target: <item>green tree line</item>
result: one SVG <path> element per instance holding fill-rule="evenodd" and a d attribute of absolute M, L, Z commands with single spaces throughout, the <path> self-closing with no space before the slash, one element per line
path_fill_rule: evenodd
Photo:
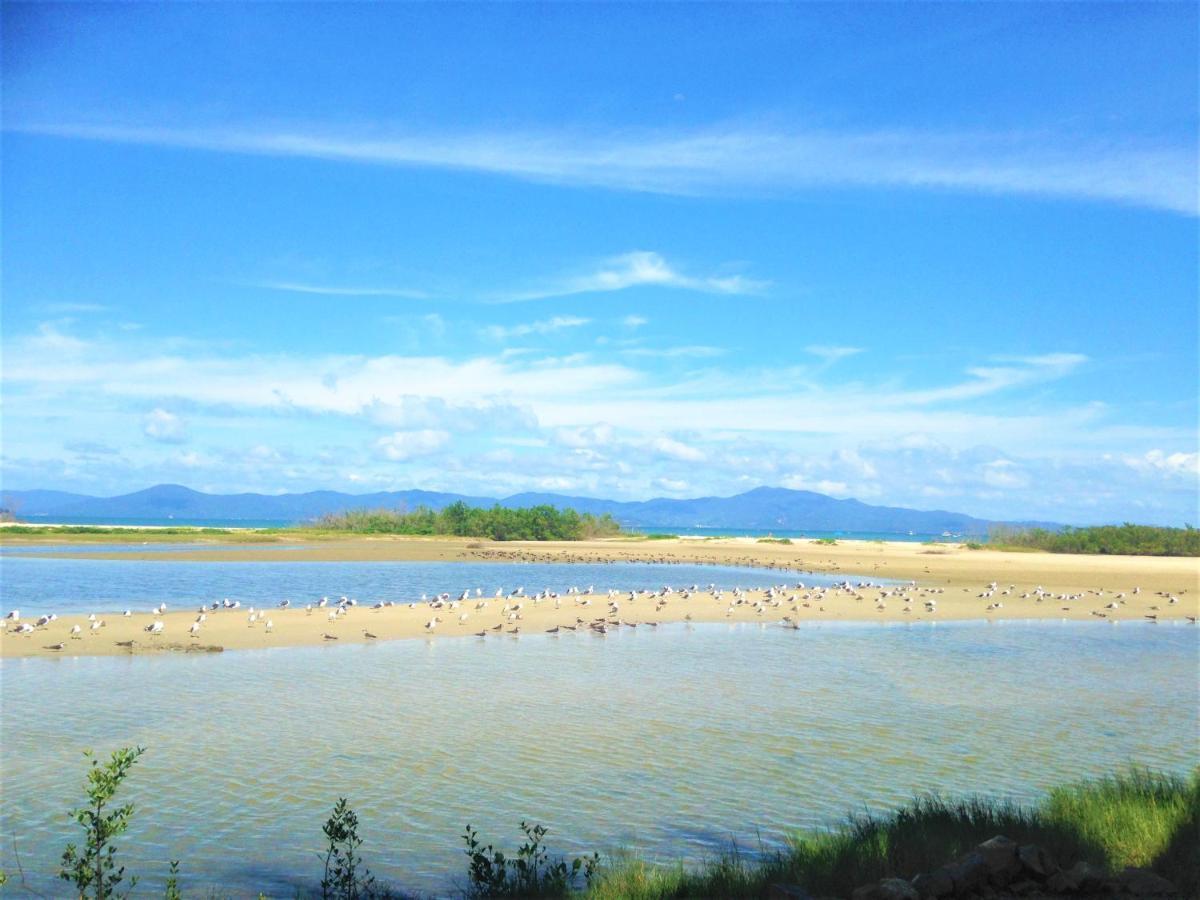
<path fill-rule="evenodd" d="M 354 510 L 324 516 L 315 523 L 317 529 L 372 534 L 440 535 L 487 538 L 498 541 L 521 540 L 545 541 L 582 540 L 619 534 L 622 528 L 608 513 L 599 516 L 546 505 L 512 509 L 495 505 L 490 508 L 472 507 L 459 500 L 437 512 L 424 506 L 408 512 L 388 509 Z"/>
<path fill-rule="evenodd" d="M 1182 528 L 1126 524 L 1120 525 L 1067 528 L 1057 532 L 1039 528 L 1017 529 L 995 526 L 989 533 L 989 545 L 997 548 L 1012 547 L 1036 549 L 1060 553 L 1161 556 L 1200 556 L 1200 530 L 1189 525 Z"/>

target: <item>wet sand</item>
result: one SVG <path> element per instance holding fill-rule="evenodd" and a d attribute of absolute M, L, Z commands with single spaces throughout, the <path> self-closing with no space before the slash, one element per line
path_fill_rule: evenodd
<path fill-rule="evenodd" d="M 1084 556 L 970 550 L 954 545 L 844 541 L 832 546 L 801 540 L 790 545 L 762 544 L 749 539 L 499 543 L 474 540 L 383 537 L 294 542 L 296 549 L 256 548 L 251 545 L 193 551 L 51 553 L 57 557 L 194 561 L 363 561 L 418 560 L 528 562 L 608 562 L 705 563 L 777 569 L 783 590 L 772 598 L 762 591 L 748 591 L 739 600 L 728 590 L 718 599 L 703 589 L 685 598 L 680 586 L 664 598 L 619 593 L 614 613 L 606 595 L 569 596 L 566 570 L 558 599 L 473 597 L 454 608 L 433 609 L 427 604 L 373 608 L 374 598 L 364 597 L 331 622 L 330 608 L 269 609 L 252 624 L 249 607 L 209 612 L 196 637 L 187 632 L 198 610 L 169 610 L 160 617 L 141 609 L 130 616 L 103 614 L 104 625 L 94 631 L 85 616 L 64 616 L 30 634 L 15 634 L 11 622 L 0 640 L 0 657 L 108 655 L 245 649 L 487 634 L 486 639 L 513 639 L 555 628 L 577 628 L 588 636 L 602 634 L 591 625 L 604 621 L 607 630 L 688 620 L 696 622 L 760 622 L 781 625 L 811 621 L 941 621 L 975 619 L 1074 619 L 1107 622 L 1127 621 L 1190 622 L 1200 613 L 1200 568 L 1194 558 Z M 806 571 L 830 574 L 856 584 L 884 579 L 916 583 L 901 594 L 893 588 L 797 589 Z M 155 619 L 164 623 L 161 636 L 143 631 Z M 69 635 L 73 625 L 81 626 L 80 636 Z M 436 616 L 442 619 L 430 630 L 426 626 Z"/>

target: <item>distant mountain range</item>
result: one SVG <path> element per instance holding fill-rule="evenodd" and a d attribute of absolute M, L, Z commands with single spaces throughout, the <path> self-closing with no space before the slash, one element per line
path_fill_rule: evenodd
<path fill-rule="evenodd" d="M 498 505 L 514 508 L 545 504 L 597 514 L 610 513 L 622 526 L 642 527 L 874 532 L 971 535 L 985 534 L 991 522 L 957 513 L 869 505 L 853 499 L 841 500 L 814 492 L 762 487 L 734 496 L 624 502 L 547 493 L 522 493 L 500 499 L 415 490 L 355 495 L 329 491 L 274 495 L 249 493 L 229 495 L 207 494 L 178 485 L 160 485 L 136 492 L 108 498 L 46 490 L 4 491 L 1 504 L 23 520 L 87 519 L 110 521 L 154 519 L 305 522 L 329 513 L 361 508 L 411 510 L 423 505 L 436 510 L 460 500 L 472 505 Z M 1047 523 L 1008 523 L 1026 525 Z"/>

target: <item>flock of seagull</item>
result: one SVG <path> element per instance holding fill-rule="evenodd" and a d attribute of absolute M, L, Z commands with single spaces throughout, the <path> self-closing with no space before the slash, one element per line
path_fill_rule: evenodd
<path fill-rule="evenodd" d="M 668 585 L 655 590 L 610 590 L 598 595 L 592 585 L 584 589 L 573 586 L 560 593 L 547 589 L 527 595 L 523 586 L 509 591 L 498 589 L 486 599 L 482 588 L 467 589 L 458 594 L 422 595 L 419 602 L 399 603 L 390 600 L 373 603 L 372 611 L 404 605 L 413 610 L 425 608 L 434 614 L 424 623 L 424 632 L 432 634 L 449 619 L 464 628 L 473 616 L 485 616 L 493 604 L 500 604 L 500 623 L 473 633 L 479 638 L 498 633 L 519 635 L 527 604 L 536 609 L 546 604 L 559 611 L 568 602 L 577 612 L 574 624 L 560 623 L 544 630 L 550 634 L 583 630 L 604 635 L 614 628 L 658 627 L 659 621 L 630 622 L 628 608 L 640 603 L 639 610 L 651 606 L 657 616 L 673 601 L 705 596 L 726 607 L 726 619 L 743 610 L 792 630 L 801 627 L 796 617 L 803 608 L 825 613 L 825 603 L 846 598 L 872 603 L 881 614 L 892 604 L 904 614 L 914 613 L 914 602 L 926 616 L 936 614 L 939 595 L 945 594 L 945 587 L 918 586 L 915 581 L 899 584 L 847 580 L 836 584 L 806 586 L 804 582 L 783 583 L 750 592 L 738 586 L 727 591 L 713 584 L 675 589 Z M 1040 586 L 1018 594 L 1014 584 L 1003 588 L 992 580 L 976 596 L 987 602 L 985 613 L 1003 609 L 1005 596 L 1041 604 L 1109 601 L 1090 615 L 1107 619 L 1141 593 L 1141 587 L 1109 594 L 1103 588 L 1075 593 L 1054 593 Z M 323 615 L 330 626 L 347 616 L 360 603 L 344 595 L 335 601 L 326 596 L 304 606 L 305 615 Z M 240 601 L 226 599 L 202 605 L 186 630 L 189 638 L 198 640 L 210 615 L 227 614 L 243 609 Z M 47 629 L 59 618 L 55 613 L 41 615 L 33 622 L 22 622 L 19 609 L 4 616 L 5 633 L 31 636 L 36 630 Z M 274 632 L 273 612 L 251 606 L 245 611 L 247 627 Z M 166 602 L 150 610 L 155 617 L 143 630 L 152 638 L 165 634 Z M 87 634 L 97 634 L 107 623 L 93 613 L 87 617 Z M 85 626 L 73 624 L 67 633 L 70 640 L 82 640 Z M 1178 596 L 1166 591 L 1156 593 L 1169 607 L 1179 603 Z M 1156 623 L 1160 607 L 1156 602 L 1143 617 Z M 291 600 L 281 600 L 274 609 L 281 611 L 291 608 Z M 60 652 L 67 647 L 64 641 L 44 648 Z M 598 603 L 604 603 L 587 616 L 577 614 Z M 339 640 L 338 635 L 323 631 L 323 640 Z M 363 628 L 365 639 L 377 639 L 377 635 Z M 132 610 L 125 609 L 122 617 L 133 616 Z M 117 643 L 132 648 L 133 640 Z M 1197 617 L 1185 616 L 1194 625 Z M 690 611 L 682 619 L 692 621 Z"/>

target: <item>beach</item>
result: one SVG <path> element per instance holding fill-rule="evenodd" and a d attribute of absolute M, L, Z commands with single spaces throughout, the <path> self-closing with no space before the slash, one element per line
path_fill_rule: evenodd
<path fill-rule="evenodd" d="M 865 541 L 762 543 L 752 539 L 611 540 L 555 543 L 493 542 L 470 539 L 357 536 L 353 538 L 287 540 L 287 548 L 248 543 L 192 549 L 62 551 L 62 537 L 44 555 L 60 558 L 217 562 L 290 561 L 302 562 L 473 561 L 585 563 L 622 562 L 731 565 L 778 571 L 778 590 L 710 593 L 706 585 L 670 584 L 671 592 L 661 596 L 624 593 L 569 593 L 571 572 L 565 565 L 557 597 L 535 598 L 533 585 L 524 597 L 494 597 L 486 586 L 459 603 L 464 585 L 445 585 L 453 596 L 440 609 L 423 602 L 375 607 L 376 598 L 360 596 L 332 619 L 340 598 L 331 596 L 325 608 L 294 601 L 289 608 L 249 608 L 209 610 L 195 635 L 188 630 L 199 614 L 196 606 L 168 607 L 161 616 L 139 608 L 130 615 L 64 616 L 23 635 L 9 621 L 0 644 L 0 657 L 198 653 L 295 646 L 341 645 L 418 638 L 466 637 L 511 640 L 556 629 L 598 635 L 624 628 L 651 628 L 671 622 L 757 622 L 786 627 L 826 621 L 918 622 L 984 619 L 1129 621 L 1191 624 L 1200 611 L 1197 561 L 1190 558 L 1099 556 L 973 550 L 960 545 Z M 849 584 L 849 588 L 803 588 L 805 572 L 830 575 Z M 6 539 L 5 544 L 37 552 L 36 541 Z M 163 623 L 160 634 L 145 631 L 155 620 Z"/>

